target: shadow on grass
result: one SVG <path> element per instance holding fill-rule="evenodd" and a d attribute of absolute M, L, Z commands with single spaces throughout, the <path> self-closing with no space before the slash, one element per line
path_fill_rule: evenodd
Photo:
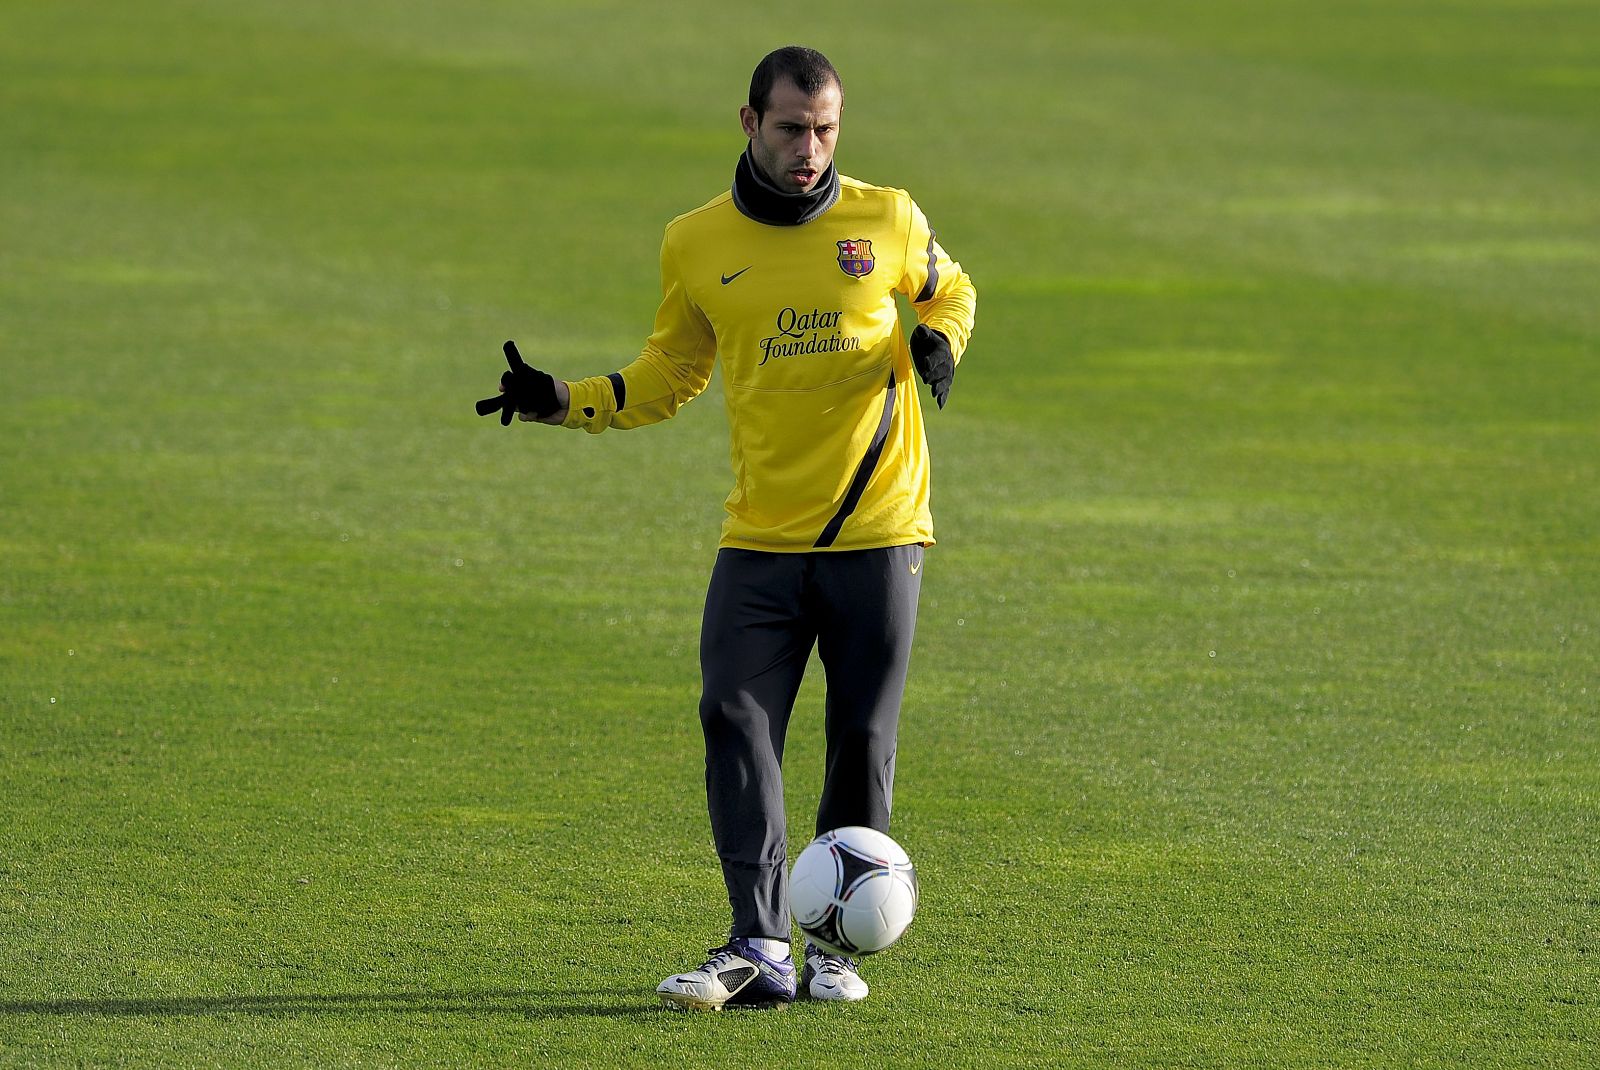
<path fill-rule="evenodd" d="M 312 1016 L 445 1015 L 491 1016 L 510 1015 L 531 1018 L 635 1017 L 660 1014 L 662 1008 L 652 997 L 633 989 L 577 991 L 493 990 L 430 992 L 247 995 L 0 1001 L 0 1016 L 51 1015 L 78 1017 L 168 1017 L 250 1015 L 268 1017 Z"/>

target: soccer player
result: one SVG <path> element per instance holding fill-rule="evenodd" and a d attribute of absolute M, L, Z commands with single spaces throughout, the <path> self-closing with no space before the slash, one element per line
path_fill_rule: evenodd
<path fill-rule="evenodd" d="M 857 824 L 888 832 L 898 724 L 926 548 L 935 542 L 929 503 L 930 466 L 915 372 L 942 409 L 975 320 L 975 286 L 940 245 L 922 212 L 906 192 L 840 176 L 833 161 L 843 105 L 842 81 L 826 57 L 809 48 L 783 47 L 756 67 L 740 120 L 749 145 L 738 161 L 730 189 L 667 225 L 661 252 L 662 296 L 653 331 L 636 361 L 611 374 L 564 383 L 523 363 L 510 342 L 500 395 L 479 408 L 595 433 L 661 422 L 703 391 L 721 359 L 735 480 L 706 599 L 700 647 L 703 687 L 700 706 L 711 827 L 732 910 L 731 938 L 697 968 L 665 979 L 657 991 L 670 1006 L 697 1009 L 786 1006 L 798 993 L 791 954 L 781 762 L 787 724 L 811 649 L 817 647 L 826 675 L 826 759 L 816 832 Z M 812 999 L 860 1000 L 869 992 L 854 963 L 807 943 L 800 984 Z M 919 322 L 907 340 L 899 324 L 896 294 L 908 298 Z"/>

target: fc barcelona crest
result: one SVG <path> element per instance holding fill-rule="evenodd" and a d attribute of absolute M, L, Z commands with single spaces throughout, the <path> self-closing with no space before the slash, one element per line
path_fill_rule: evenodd
<path fill-rule="evenodd" d="M 839 250 L 838 258 L 841 269 L 848 275 L 859 278 L 868 275 L 875 266 L 872 250 L 871 241 L 866 239 L 850 239 L 836 242 Z"/>

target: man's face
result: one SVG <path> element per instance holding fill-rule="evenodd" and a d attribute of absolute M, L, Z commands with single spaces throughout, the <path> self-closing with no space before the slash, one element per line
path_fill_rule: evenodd
<path fill-rule="evenodd" d="M 747 105 L 740 108 L 741 124 L 749 138 L 754 162 L 769 182 L 788 194 L 810 192 L 832 161 L 842 109 L 842 96 L 838 84 L 830 84 L 814 95 L 808 97 L 789 79 L 774 84 L 765 113 L 758 120 L 756 112 Z"/>

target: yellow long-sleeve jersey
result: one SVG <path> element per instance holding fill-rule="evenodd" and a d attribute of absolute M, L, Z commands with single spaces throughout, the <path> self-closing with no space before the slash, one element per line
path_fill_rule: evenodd
<path fill-rule="evenodd" d="M 638 358 L 619 372 L 568 383 L 571 399 L 565 426 L 591 431 L 633 428 L 668 418 L 707 387 L 715 360 L 721 359 L 735 483 L 727 501 L 721 546 L 784 552 L 873 548 L 934 541 L 929 499 L 930 469 L 921 406 L 907 343 L 899 325 L 895 293 L 907 295 L 920 322 L 943 333 L 959 361 L 974 324 L 976 292 L 970 279 L 939 245 L 924 215 L 906 192 L 841 177 L 839 200 L 823 214 L 798 226 L 772 226 L 747 218 L 725 193 L 668 224 L 661 251 L 663 296 L 651 335 Z"/>

